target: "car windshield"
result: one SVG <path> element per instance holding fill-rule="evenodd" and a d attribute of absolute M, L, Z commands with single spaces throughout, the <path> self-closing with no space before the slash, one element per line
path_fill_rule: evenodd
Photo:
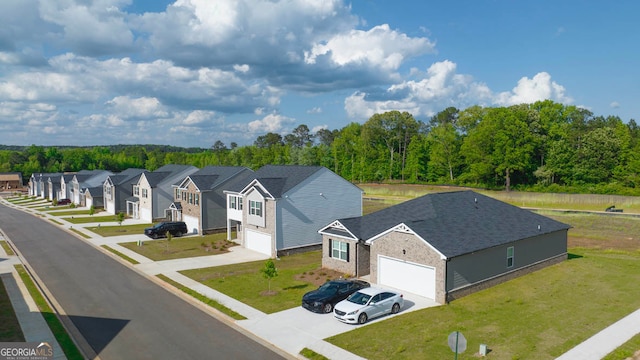
<path fill-rule="evenodd" d="M 333 283 L 327 282 L 318 288 L 319 291 L 324 292 L 331 293 L 335 293 L 337 290 L 337 285 Z"/>
<path fill-rule="evenodd" d="M 353 303 L 357 304 L 364 305 L 368 302 L 371 297 L 371 296 L 360 292 L 356 292 L 349 296 L 347 300 Z"/>
<path fill-rule="evenodd" d="M 165 224 L 163 223 L 159 223 L 155 225 L 154 228 L 159 228 L 163 226 Z"/>

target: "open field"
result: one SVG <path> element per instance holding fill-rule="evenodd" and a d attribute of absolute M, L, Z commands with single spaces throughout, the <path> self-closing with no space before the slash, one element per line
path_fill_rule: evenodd
<path fill-rule="evenodd" d="M 477 192 L 520 207 L 555 209 L 587 210 L 592 211 L 603 211 L 608 207 L 614 205 L 618 208 L 630 213 L 640 213 L 640 197 L 612 195 L 570 194 L 547 193 L 492 191 L 477 189 L 470 189 Z M 365 191 L 364 197 L 379 198 L 390 200 L 403 201 L 430 193 L 449 191 L 469 190 L 469 188 L 445 186 L 417 185 L 407 184 L 358 184 L 359 187 Z"/>

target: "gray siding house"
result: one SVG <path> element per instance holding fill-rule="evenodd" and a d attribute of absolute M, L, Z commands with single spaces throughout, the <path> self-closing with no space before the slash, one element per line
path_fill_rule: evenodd
<path fill-rule="evenodd" d="M 147 171 L 143 169 L 133 168 L 129 168 L 117 174 L 107 177 L 103 184 L 103 196 L 104 208 L 106 212 L 114 215 L 120 212 L 126 212 L 126 200 L 133 196 L 133 187 L 138 181 L 142 173 Z"/>
<path fill-rule="evenodd" d="M 550 265 L 563 261 L 567 258 L 567 239 L 568 225 L 540 215 L 471 191 L 458 191 L 445 193 L 429 194 L 364 216 L 338 219 L 318 231 L 323 236 L 323 267 L 359 277 L 368 276 L 371 282 L 431 298 L 441 304 Z"/>
<path fill-rule="evenodd" d="M 326 168 L 318 166 L 301 166 L 291 165 L 285 166 L 267 165 L 256 171 L 251 179 L 227 188 L 227 228 L 229 240 L 233 228 L 237 229 L 237 237 L 244 247 L 275 257 L 282 254 L 320 247 L 323 238 L 317 233 L 318 228 L 337 217 L 361 216 L 362 212 L 362 190 Z"/>
<path fill-rule="evenodd" d="M 191 233 L 203 234 L 210 230 L 225 229 L 227 221 L 227 200 L 224 191 L 228 186 L 232 186 L 238 182 L 242 181 L 246 182 L 253 175 L 253 171 L 245 167 L 225 166 L 207 166 L 189 175 L 174 186 L 174 202 L 170 205 L 172 221 L 184 221 Z"/>
<path fill-rule="evenodd" d="M 111 171 L 103 170 L 82 170 L 75 174 L 71 180 L 72 190 L 72 195 L 71 200 L 75 205 L 85 206 L 84 191 L 88 188 L 98 187 L 102 185 L 108 176 L 114 175 Z"/>
<path fill-rule="evenodd" d="M 169 219 L 171 215 L 171 205 L 174 199 L 174 190 L 173 185 L 182 179 L 198 170 L 195 166 L 185 165 L 168 164 L 163 166 L 152 172 L 146 172 L 142 173 L 137 182 L 133 187 L 133 196 L 127 200 L 127 215 L 150 222 L 160 219 Z"/>

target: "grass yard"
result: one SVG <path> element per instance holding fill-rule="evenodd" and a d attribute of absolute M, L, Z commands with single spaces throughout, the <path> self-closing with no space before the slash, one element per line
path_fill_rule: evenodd
<path fill-rule="evenodd" d="M 0 277 L 0 342 L 24 342 L 25 340 L 21 328 L 14 311 L 3 281 Z M 12 279 L 14 278 L 10 274 L 6 274 L 2 276 L 6 276 Z"/>
<path fill-rule="evenodd" d="M 315 251 L 282 257 L 274 262 L 279 275 L 271 280 L 270 288 L 274 294 L 269 294 L 269 281 L 262 276 L 260 271 L 265 265 L 265 261 L 261 261 L 201 269 L 182 271 L 182 274 L 191 278 L 266 313 L 272 313 L 300 306 L 302 295 L 328 280 L 336 278 L 343 274 L 321 269 L 321 251 Z"/>
<path fill-rule="evenodd" d="M 602 360 L 617 360 L 632 359 L 632 356 L 636 356 L 634 359 L 640 358 L 640 333 L 632 338 L 620 347 L 614 351 L 603 358 Z"/>
<path fill-rule="evenodd" d="M 491 351 L 486 358 L 493 359 L 554 359 L 607 326 L 634 311 L 640 307 L 640 287 L 631 285 L 640 283 L 640 253 L 606 251 L 576 248 L 571 250 L 571 259 L 562 263 L 454 301 L 448 305 L 417 311 L 366 326 L 328 339 L 329 342 L 368 359 L 443 359 L 452 357 L 452 352 L 447 344 L 447 335 L 454 331 L 461 331 L 468 340 L 468 351 L 459 355 L 458 359 L 475 359 L 480 344 L 487 344 Z"/>
<path fill-rule="evenodd" d="M 226 240 L 227 233 L 219 233 L 201 236 L 175 237 L 168 243 L 167 239 L 152 240 L 142 234 L 141 241 L 144 237 L 144 242 L 142 246 L 138 246 L 137 242 L 120 243 L 120 245 L 155 261 L 201 256 L 214 255 L 228 252 L 230 247 L 235 246 L 237 244 Z"/>
<path fill-rule="evenodd" d="M 96 216 L 70 217 L 66 217 L 62 219 L 71 223 L 76 224 L 81 224 L 101 222 L 117 222 L 117 216 L 112 214 L 108 215 Z M 53 215 L 58 215 L 57 213 Z"/>
<path fill-rule="evenodd" d="M 46 211 L 51 215 L 58 216 L 64 216 L 85 215 L 89 215 L 89 210 L 87 209 L 75 209 L 67 208 L 71 210 L 59 211 L 55 211 L 57 210 L 61 210 L 65 208 L 66 207 L 62 207 L 59 209 L 53 208 L 49 208 L 50 211 Z M 98 214 L 97 210 L 95 214 Z"/>
<path fill-rule="evenodd" d="M 541 214 L 570 225 L 573 227 L 569 230 L 569 247 L 584 247 L 604 250 L 609 249 L 635 251 L 640 251 L 640 218 L 619 216 L 611 216 L 591 214 L 566 214 L 544 211 Z"/>
<path fill-rule="evenodd" d="M 147 238 L 144 234 L 144 229 L 153 226 L 152 222 L 147 224 L 121 225 L 112 226 L 86 227 L 85 229 L 89 230 L 95 233 L 104 237 L 114 236 L 129 235 L 140 234 L 142 239 L 143 237 L 146 241 Z"/>

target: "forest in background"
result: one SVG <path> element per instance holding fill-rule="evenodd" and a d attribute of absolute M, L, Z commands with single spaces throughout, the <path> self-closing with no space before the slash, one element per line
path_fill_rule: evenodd
<path fill-rule="evenodd" d="M 130 168 L 143 168 L 152 171 L 166 164 L 189 164 L 200 168 L 210 165 L 245 166 L 255 170 L 266 164 L 323 165 L 353 183 L 373 182 L 396 182 L 459 185 L 495 189 L 640 195 L 640 131 L 633 118 L 626 123 L 616 116 L 596 116 L 586 109 L 547 100 L 534 103 L 503 107 L 488 107 L 474 106 L 461 110 L 449 106 L 426 121 L 417 120 L 408 112 L 391 111 L 374 115 L 363 124 L 352 122 L 340 129 L 324 129 L 312 134 L 306 125 L 299 125 L 289 134 L 268 133 L 257 137 L 253 144 L 242 146 L 213 139 L 211 148 L 184 148 L 165 145 L 115 145 L 90 147 L 52 146 L 0 146 L 0 172 L 22 172 L 24 180 L 38 172 L 73 172 L 81 170 L 104 169 L 117 172 Z"/>

